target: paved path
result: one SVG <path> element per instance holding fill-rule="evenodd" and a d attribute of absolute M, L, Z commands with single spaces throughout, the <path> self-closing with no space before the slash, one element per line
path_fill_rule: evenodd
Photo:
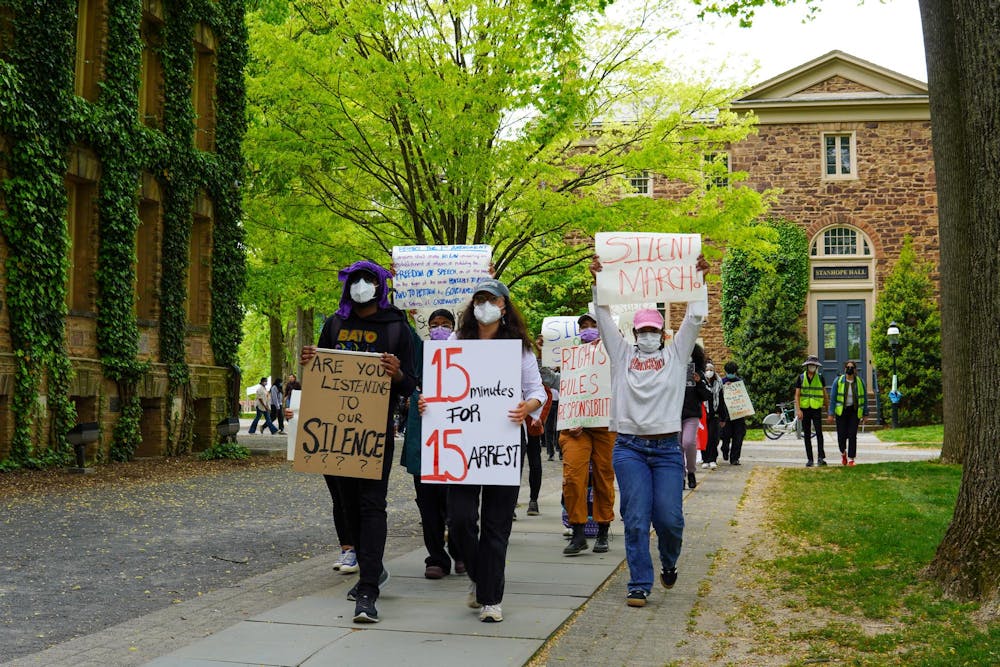
<path fill-rule="evenodd" d="M 677 645 L 703 582 L 711 580 L 712 555 L 723 545 L 753 466 L 804 466 L 804 451 L 799 441 L 786 439 L 745 445 L 742 467 L 722 465 L 715 471 L 699 472 L 699 487 L 685 492 L 686 531 L 678 584 L 671 592 L 656 589 L 644 609 L 628 609 L 623 602 L 627 577 L 622 539 L 613 539 L 610 553 L 602 555 L 587 553 L 571 559 L 560 555 L 564 543 L 558 509 L 559 493 L 551 487 L 556 464 L 546 463 L 547 484 L 540 517 L 521 517 L 514 525 L 509 553 L 503 624 L 483 624 L 464 604 L 466 581 L 460 576 L 437 581 L 423 580 L 423 552 L 420 548 L 386 558 L 393 577 L 378 602 L 382 623 L 364 626 L 352 624 L 353 605 L 344 598 L 354 579 L 332 572 L 332 554 L 289 565 L 241 583 L 15 661 L 8 665 L 84 666 L 137 665 L 196 667 L 247 664 L 322 666 L 358 663 L 377 665 L 523 665 L 533 657 L 545 664 L 602 664 L 659 665 L 684 655 Z M 859 462 L 923 460 L 937 456 L 937 450 L 900 448 L 881 444 L 871 433 L 859 437 Z M 832 434 L 827 434 L 828 453 L 837 451 Z M 616 522 L 612 533 L 620 536 L 621 524 Z"/>

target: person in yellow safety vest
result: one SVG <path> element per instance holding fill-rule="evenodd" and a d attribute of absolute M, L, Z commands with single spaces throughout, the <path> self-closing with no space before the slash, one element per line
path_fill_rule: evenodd
<path fill-rule="evenodd" d="M 819 370 L 821 363 L 816 355 L 809 355 L 802 365 L 806 370 L 797 377 L 795 385 L 795 402 L 797 409 L 797 415 L 803 427 L 804 442 L 807 458 L 806 467 L 814 466 L 813 452 L 811 443 L 812 429 L 815 428 L 817 447 L 817 461 L 820 466 L 826 466 L 822 426 L 822 412 L 828 398 L 827 391 L 823 377 Z"/>
<path fill-rule="evenodd" d="M 867 409 L 866 392 L 864 383 L 861 377 L 857 375 L 857 363 L 849 359 L 844 365 L 845 373 L 836 378 L 832 386 L 829 404 L 829 414 L 831 418 L 835 417 L 836 423 L 838 443 L 843 465 L 854 467 L 857 447 L 857 432 L 860 423 L 863 419 Z"/>

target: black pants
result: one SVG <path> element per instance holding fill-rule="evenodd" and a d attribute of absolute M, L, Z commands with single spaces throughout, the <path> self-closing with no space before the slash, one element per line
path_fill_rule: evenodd
<path fill-rule="evenodd" d="M 558 408 L 559 401 L 553 401 L 544 426 L 544 440 L 548 457 L 551 459 L 559 448 L 559 433 L 556 428 Z"/>
<path fill-rule="evenodd" d="M 707 438 L 706 447 L 702 454 L 702 461 L 705 463 L 713 463 L 717 461 L 718 453 L 718 447 L 720 435 L 719 421 L 717 417 L 709 417 L 707 420 Z"/>
<path fill-rule="evenodd" d="M 527 461 L 530 498 L 532 500 L 537 501 L 540 490 L 542 479 L 541 442 L 541 436 L 525 435 L 523 428 L 522 430 L 522 472 L 524 468 L 523 461 Z"/>
<path fill-rule="evenodd" d="M 480 604 L 500 604 L 503 598 L 506 555 L 519 486 L 480 485 L 449 485 L 448 505 L 451 521 L 451 530 L 460 553 L 464 555 L 469 578 L 476 584 L 477 599 Z M 481 518 L 482 526 L 477 525 Z"/>
<path fill-rule="evenodd" d="M 424 562 L 428 566 L 439 566 L 447 573 L 451 572 L 452 560 L 464 560 L 459 556 L 453 535 L 449 533 L 446 548 L 445 535 L 448 524 L 448 515 L 447 504 L 448 486 L 444 484 L 430 484 L 421 482 L 419 474 L 413 476 L 417 504 L 421 518 L 423 538 L 428 555 Z"/>
<path fill-rule="evenodd" d="M 745 417 L 727 422 L 724 432 L 722 445 L 724 453 L 728 448 L 729 454 L 728 458 L 731 463 L 739 462 L 741 454 L 742 446 L 746 432 L 746 426 Z"/>
<path fill-rule="evenodd" d="M 843 414 L 836 416 L 836 424 L 839 450 L 843 453 L 846 451 L 849 459 L 855 459 L 857 451 L 857 434 L 860 420 L 855 407 L 843 408 Z"/>
<path fill-rule="evenodd" d="M 813 451 L 811 441 L 812 430 L 815 429 L 815 434 L 817 446 L 817 454 L 819 460 L 825 460 L 824 441 L 822 431 L 822 410 L 819 408 L 800 408 L 803 415 L 802 424 L 805 449 L 808 461 L 813 461 Z"/>
<path fill-rule="evenodd" d="M 345 533 L 341 534 L 338 527 L 338 535 L 343 545 L 345 536 L 353 538 L 353 543 L 357 556 L 360 570 L 359 574 L 358 593 L 369 595 L 373 600 L 378 598 L 378 580 L 383 568 L 383 558 L 387 533 L 387 499 L 388 479 L 393 460 L 393 445 L 391 441 L 386 444 L 384 452 L 382 478 L 374 480 L 324 475 L 333 498 L 335 527 L 339 505 Z"/>
<path fill-rule="evenodd" d="M 272 423 L 277 420 L 279 430 L 283 431 L 284 427 L 284 412 L 283 408 L 279 408 L 272 405 L 270 409 L 270 416 Z"/>

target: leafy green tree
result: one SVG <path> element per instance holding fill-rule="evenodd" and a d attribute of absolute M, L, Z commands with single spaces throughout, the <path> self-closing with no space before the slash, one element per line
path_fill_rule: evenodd
<path fill-rule="evenodd" d="M 934 292 L 931 263 L 918 261 L 910 237 L 906 237 L 900 256 L 886 280 L 875 307 L 875 315 L 871 328 L 871 346 L 876 366 L 880 372 L 880 390 L 883 406 L 891 406 L 887 395 L 891 388 L 893 361 L 886 334 L 890 323 L 895 322 L 901 331 L 900 342 L 896 362 L 899 390 L 904 395 L 899 405 L 899 421 L 901 426 L 940 423 L 942 415 L 941 354 L 941 318 Z"/>
<path fill-rule="evenodd" d="M 795 377 L 800 370 L 801 359 L 806 346 L 802 316 L 802 302 L 789 298 L 786 278 L 776 272 L 765 273 L 740 312 L 739 323 L 732 334 L 734 355 L 756 411 L 755 422 L 774 410 L 777 403 L 790 400 Z"/>
<path fill-rule="evenodd" d="M 724 110 L 735 90 L 701 83 L 683 83 L 666 65 L 648 60 L 649 42 L 670 37 L 657 17 L 669 3 L 660 3 L 628 25 L 614 25 L 600 14 L 605 0 L 566 0 L 558 2 L 480 0 L 383 2 L 374 0 L 298 0 L 285 3 L 269 0 L 248 17 L 254 59 L 248 70 L 251 126 L 244 144 L 257 181 L 280 184 L 281 191 L 324 213 L 330 227 L 349 223 L 353 242 L 363 237 L 387 259 L 393 244 L 491 243 L 497 274 L 510 282 L 533 273 L 559 274 L 590 254 L 586 244 L 565 244 L 568 233 L 620 228 L 662 231 L 699 231 L 721 244 L 762 211 L 761 195 L 744 187 L 706 189 L 714 174 L 704 157 L 747 135 L 753 121 Z M 621 197 L 630 190 L 629 176 L 645 170 L 685 185 L 671 198 Z"/>
<path fill-rule="evenodd" d="M 735 340 L 735 334 L 741 323 L 743 309 L 755 292 L 764 276 L 774 272 L 781 277 L 781 287 L 785 300 L 800 313 L 804 307 L 809 285 L 808 240 L 803 230 L 795 223 L 785 220 L 772 220 L 757 226 L 761 234 L 752 238 L 753 243 L 730 247 L 722 263 L 722 290 L 721 301 L 724 341 L 728 347 L 740 349 Z"/>

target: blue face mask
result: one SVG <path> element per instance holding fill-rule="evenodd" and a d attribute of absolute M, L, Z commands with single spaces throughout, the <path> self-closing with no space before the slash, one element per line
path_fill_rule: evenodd
<path fill-rule="evenodd" d="M 580 331 L 579 335 L 582 342 L 587 343 L 591 343 L 599 339 L 600 333 L 597 328 L 588 328 Z"/>
<path fill-rule="evenodd" d="M 447 340 L 452 333 L 452 329 L 442 326 L 430 327 L 430 340 Z"/>

